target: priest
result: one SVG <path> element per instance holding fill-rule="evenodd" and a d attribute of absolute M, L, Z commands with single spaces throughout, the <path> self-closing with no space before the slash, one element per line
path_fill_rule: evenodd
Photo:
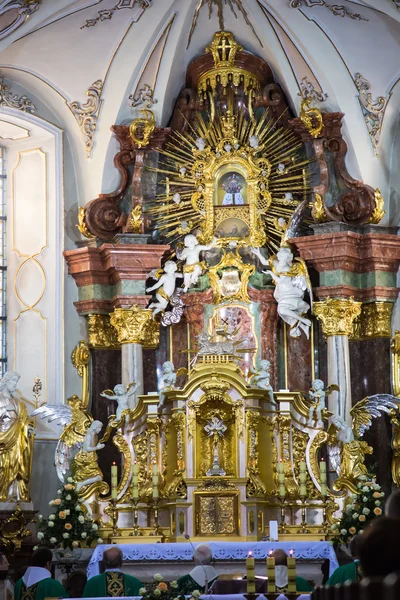
<path fill-rule="evenodd" d="M 142 586 L 141 582 L 135 577 L 122 573 L 121 569 L 123 561 L 123 556 L 122 552 L 116 545 L 103 552 L 103 563 L 105 568 L 105 572 L 88 580 L 84 589 L 82 598 L 105 597 L 112 597 L 139 596 L 139 591 Z"/>
<path fill-rule="evenodd" d="M 178 579 L 178 593 L 180 594 L 189 595 L 196 590 L 207 593 L 213 582 L 217 579 L 218 575 L 215 569 L 210 564 L 212 557 L 212 550 L 207 544 L 201 544 L 195 548 L 194 555 L 194 561 L 196 566 L 187 574 Z"/>
<path fill-rule="evenodd" d="M 275 559 L 275 580 L 278 591 L 283 590 L 288 586 L 288 578 L 287 557 L 287 553 L 282 549 L 275 549 L 271 556 Z M 307 580 L 299 576 L 296 576 L 296 591 L 304 593 L 311 592 L 313 591 L 313 587 L 309 584 Z"/>
<path fill-rule="evenodd" d="M 337 584 L 341 584 L 347 581 L 357 581 L 361 580 L 361 572 L 360 567 L 359 554 L 362 537 L 359 535 L 355 535 L 350 542 L 350 552 L 353 560 L 351 563 L 338 567 L 327 581 L 326 585 L 333 586 Z"/>
<path fill-rule="evenodd" d="M 43 600 L 48 597 L 57 598 L 65 598 L 69 596 L 61 583 L 51 577 L 52 553 L 50 549 L 46 548 L 40 548 L 32 554 L 32 566 L 28 567 L 23 577 L 16 582 L 14 590 L 14 600 Z"/>

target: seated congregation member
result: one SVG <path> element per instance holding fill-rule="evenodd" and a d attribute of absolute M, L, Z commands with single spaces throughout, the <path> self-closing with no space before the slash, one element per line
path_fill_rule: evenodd
<path fill-rule="evenodd" d="M 139 591 L 142 586 L 141 582 L 135 577 L 122 573 L 121 569 L 123 561 L 123 555 L 121 550 L 117 547 L 112 547 L 103 552 L 103 563 L 105 568 L 105 572 L 92 578 L 87 581 L 82 598 L 95 597 L 114 597 L 135 596 L 139 596 Z"/>
<path fill-rule="evenodd" d="M 87 581 L 87 577 L 85 573 L 80 571 L 74 571 L 68 578 L 65 586 L 67 591 L 70 598 L 81 598 Z"/>
<path fill-rule="evenodd" d="M 276 587 L 280 589 L 287 587 L 288 583 L 287 555 L 287 553 L 282 549 L 277 549 L 272 553 L 272 557 L 275 558 L 275 569 Z M 309 592 L 313 591 L 312 586 L 303 578 L 299 576 L 296 576 L 296 592 Z"/>
<path fill-rule="evenodd" d="M 343 583 L 347 581 L 359 581 L 361 577 L 359 554 L 362 537 L 359 535 L 355 535 L 350 542 L 350 550 L 353 561 L 352 563 L 341 566 L 335 570 L 331 577 L 327 581 L 326 585 L 332 586 Z"/>
<path fill-rule="evenodd" d="M 359 551 L 361 571 L 364 577 L 385 577 L 391 573 L 400 570 L 400 554 L 398 550 L 400 537 L 400 519 L 393 519 L 386 517 L 382 517 L 373 521 L 363 532 Z"/>
<path fill-rule="evenodd" d="M 385 505 L 385 516 L 395 519 L 400 519 L 400 489 L 397 489 L 391 493 L 388 498 Z"/>
<path fill-rule="evenodd" d="M 212 553 L 211 549 L 208 545 L 202 544 L 195 548 L 194 557 L 194 561 L 196 565 L 190 572 L 190 573 L 178 579 L 178 592 L 181 594 L 189 595 L 195 590 L 199 590 L 200 592 L 204 592 L 206 587 L 206 578 L 207 580 L 207 586 L 209 590 L 213 582 L 217 579 L 218 575 L 215 569 L 210 564 L 212 557 Z"/>
<path fill-rule="evenodd" d="M 51 577 L 52 553 L 50 549 L 46 548 L 39 548 L 32 554 L 32 566 L 28 567 L 23 577 L 16 582 L 14 590 L 14 600 L 43 600 L 48 597 L 58 597 L 65 598 L 69 596 L 61 583 Z"/>

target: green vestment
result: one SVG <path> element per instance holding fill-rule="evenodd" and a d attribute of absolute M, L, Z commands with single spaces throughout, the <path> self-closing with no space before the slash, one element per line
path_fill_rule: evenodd
<path fill-rule="evenodd" d="M 308 581 L 303 578 L 299 576 L 296 576 L 296 591 L 299 592 L 312 592 L 314 588 L 310 585 Z"/>
<path fill-rule="evenodd" d="M 61 583 L 56 580 L 49 577 L 40 581 L 37 583 L 27 588 L 21 578 L 16 582 L 14 590 L 14 600 L 44 600 L 44 598 L 68 598 L 68 595 Z"/>
<path fill-rule="evenodd" d="M 178 587 L 177 589 L 177 593 L 185 595 L 190 595 L 193 591 L 197 590 L 201 592 L 205 592 L 205 586 L 201 586 L 192 578 L 190 574 L 188 574 L 181 577 L 177 580 Z M 208 582 L 208 588 L 210 589 L 212 584 L 216 578 Z"/>
<path fill-rule="evenodd" d="M 143 587 L 140 581 L 136 578 L 118 571 L 106 571 L 106 572 L 92 578 L 87 581 L 82 598 L 95 597 L 139 596 L 139 588 Z"/>
<path fill-rule="evenodd" d="M 326 585 L 333 586 L 337 584 L 343 583 L 347 581 L 357 581 L 361 579 L 361 577 L 358 568 L 359 562 L 354 562 L 349 564 L 344 565 L 336 569 L 332 575 L 327 581 Z"/>

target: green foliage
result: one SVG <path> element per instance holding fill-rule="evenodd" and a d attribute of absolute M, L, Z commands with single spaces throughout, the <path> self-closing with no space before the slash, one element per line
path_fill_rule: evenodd
<path fill-rule="evenodd" d="M 185 600 L 185 594 L 178 594 L 178 585 L 176 581 L 172 581 L 168 583 L 164 582 L 161 574 L 154 574 L 155 585 L 155 589 L 152 585 L 147 588 L 142 588 L 138 591 L 144 600 Z M 196 591 L 192 593 L 192 600 L 196 600 L 200 596 L 200 592 Z"/>
<path fill-rule="evenodd" d="M 357 486 L 357 494 L 350 494 L 350 500 L 345 507 L 340 522 L 332 526 L 335 536 L 332 540 L 335 546 L 342 544 L 348 545 L 354 535 L 361 533 L 369 522 L 383 513 L 384 498 L 384 494 L 374 477 L 368 478 L 363 476 Z"/>
<path fill-rule="evenodd" d="M 49 506 L 55 507 L 55 512 L 45 519 L 39 514 L 39 527 L 38 538 L 42 545 L 51 546 L 61 546 L 64 548 L 75 548 L 80 546 L 83 542 L 89 545 L 95 540 L 102 544 L 102 540 L 99 538 L 98 527 L 84 511 L 84 506 L 81 504 L 79 496 L 76 490 L 76 482 L 72 477 L 68 477 L 67 483 L 58 490 L 58 498 L 49 502 Z"/>

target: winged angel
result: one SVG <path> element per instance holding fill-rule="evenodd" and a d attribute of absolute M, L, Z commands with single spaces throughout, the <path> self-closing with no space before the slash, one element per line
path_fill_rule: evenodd
<path fill-rule="evenodd" d="M 77 490 L 92 483 L 96 483 L 102 481 L 102 474 L 97 464 L 97 458 L 96 451 L 103 448 L 105 444 L 97 443 L 95 439 L 101 430 L 103 424 L 99 421 L 93 421 L 92 417 L 84 408 L 82 400 L 75 395 L 67 400 L 68 404 L 50 404 L 44 405 L 35 410 L 32 416 L 38 416 L 42 419 L 46 419 L 50 423 L 54 421 L 64 428 L 57 445 L 55 453 L 55 464 L 58 477 L 61 482 L 65 483 L 66 475 L 71 467 L 72 460 L 74 459 L 76 468 Z"/>
<path fill-rule="evenodd" d="M 351 428 L 338 414 L 332 417 L 327 433 L 328 449 L 331 464 L 338 475 L 338 479 L 334 483 L 332 488 L 336 491 L 342 491 L 346 488 L 355 494 L 357 479 L 368 474 L 364 461 L 366 454 L 372 454 L 373 450 L 365 441 L 361 439 L 364 434 L 372 425 L 372 419 L 382 416 L 383 412 L 388 413 L 399 408 L 400 398 L 387 394 L 378 394 L 365 398 L 356 403 L 350 412 L 352 419 Z"/>

